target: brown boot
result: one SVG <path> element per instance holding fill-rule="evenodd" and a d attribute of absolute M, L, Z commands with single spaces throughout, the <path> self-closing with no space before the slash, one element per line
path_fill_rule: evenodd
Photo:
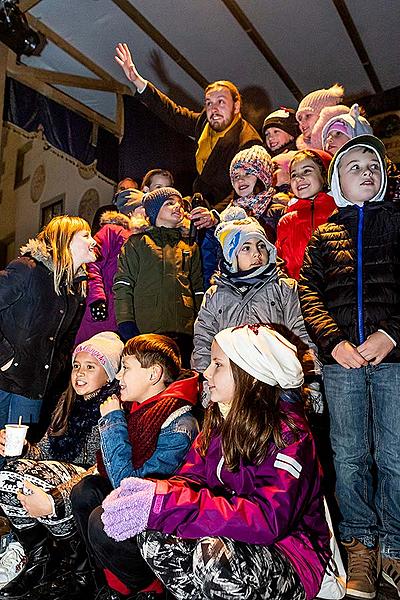
<path fill-rule="evenodd" d="M 354 538 L 349 542 L 342 542 L 347 552 L 348 560 L 346 594 L 351 597 L 367 599 L 374 599 L 376 595 L 377 585 L 377 581 L 380 573 L 381 563 L 379 547 L 370 549 Z"/>
<path fill-rule="evenodd" d="M 400 560 L 387 557 L 382 557 L 382 575 L 385 580 L 395 587 L 399 596 L 400 596 Z"/>

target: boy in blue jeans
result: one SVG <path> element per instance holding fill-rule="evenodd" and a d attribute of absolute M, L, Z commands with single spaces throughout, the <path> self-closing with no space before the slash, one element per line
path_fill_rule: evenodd
<path fill-rule="evenodd" d="M 318 347 L 324 364 L 324 379 L 331 424 L 331 437 L 337 480 L 337 496 L 342 517 L 339 528 L 342 542 L 348 554 L 347 595 L 358 598 L 375 598 L 377 581 L 382 567 L 382 576 L 395 587 L 400 595 L 400 408 L 400 212 L 398 207 L 385 199 L 386 186 L 385 149 L 381 141 L 372 135 L 364 135 L 351 139 L 334 156 L 330 166 L 328 178 L 338 210 L 315 232 L 308 245 L 299 282 L 300 297 L 305 322 L 311 337 Z"/>

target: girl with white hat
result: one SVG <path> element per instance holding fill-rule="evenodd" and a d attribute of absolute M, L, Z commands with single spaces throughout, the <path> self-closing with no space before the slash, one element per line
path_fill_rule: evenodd
<path fill-rule="evenodd" d="M 294 348 L 287 340 L 268 326 L 257 324 L 225 329 L 217 334 L 213 343 L 211 362 L 205 373 L 210 389 L 212 401 L 207 409 L 203 430 L 197 438 L 184 464 L 175 477 L 165 480 L 127 479 L 103 501 L 102 520 L 106 534 L 121 542 L 147 529 L 138 539 L 142 554 L 150 566 L 178 600 L 189 598 L 258 598 L 280 600 L 308 600 L 317 596 L 329 556 L 329 535 L 324 513 L 320 482 L 320 471 L 313 439 L 299 404 L 286 402 L 280 397 L 283 390 L 302 386 L 303 373 Z"/>

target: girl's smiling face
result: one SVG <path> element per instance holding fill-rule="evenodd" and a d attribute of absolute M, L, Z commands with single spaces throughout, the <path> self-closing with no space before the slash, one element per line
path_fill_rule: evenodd
<path fill-rule="evenodd" d="M 257 181 L 257 176 L 248 172 L 243 168 L 239 168 L 234 171 L 232 178 L 232 184 L 234 189 L 236 193 L 239 197 L 244 197 L 248 196 L 252 194 Z"/>
<path fill-rule="evenodd" d="M 108 380 L 106 372 L 99 362 L 89 353 L 85 351 L 77 353 L 74 358 L 72 367 L 71 380 L 73 388 L 77 394 L 85 397 L 95 392 L 105 385 Z"/>
<path fill-rule="evenodd" d="M 324 181 L 320 168 L 311 158 L 305 158 L 300 160 L 294 160 L 291 166 L 290 175 L 292 191 L 297 198 L 312 198 L 323 189 Z"/>

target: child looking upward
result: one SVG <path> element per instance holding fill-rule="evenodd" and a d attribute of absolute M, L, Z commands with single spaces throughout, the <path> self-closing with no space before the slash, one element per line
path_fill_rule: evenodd
<path fill-rule="evenodd" d="M 386 187 L 385 148 L 380 140 L 370 135 L 354 137 L 336 152 L 329 170 L 329 181 L 338 210 L 314 232 L 307 248 L 300 277 L 300 292 L 302 308 L 308 331 L 319 349 L 323 362 L 324 382 L 330 417 L 330 429 L 336 474 L 336 492 L 342 517 L 339 527 L 341 538 L 348 555 L 347 595 L 358 598 L 374 598 L 381 559 L 383 576 L 400 591 L 400 511 L 399 507 L 400 473 L 399 391 L 400 386 L 400 213 L 398 206 L 384 199 Z"/>

